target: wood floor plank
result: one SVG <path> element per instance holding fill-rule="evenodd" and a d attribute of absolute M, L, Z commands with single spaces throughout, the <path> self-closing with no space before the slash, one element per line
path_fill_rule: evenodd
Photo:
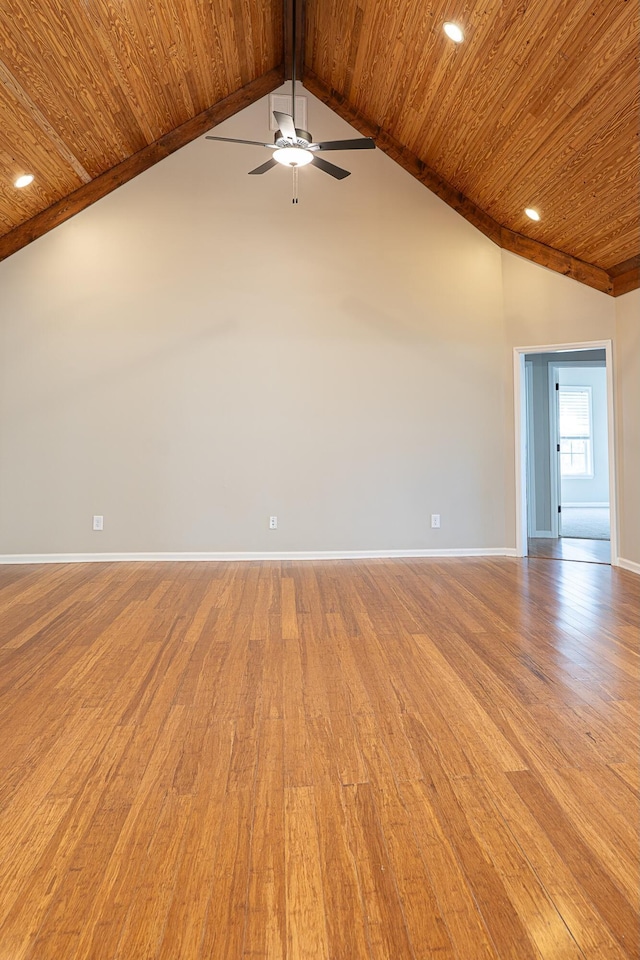
<path fill-rule="evenodd" d="M 8 911 L 30 885 L 33 872 L 39 869 L 41 858 L 46 857 L 50 843 L 57 837 L 67 811 L 82 792 L 76 788 L 76 795 L 55 796 L 54 786 L 61 772 L 73 766 L 76 771 L 85 771 L 91 762 L 86 750 L 78 752 L 78 744 L 85 742 L 99 753 L 109 736 L 109 731 L 104 729 L 100 735 L 95 728 L 95 717 L 86 710 L 84 716 L 77 716 L 73 731 L 63 736 L 61 748 L 45 754 L 45 761 L 26 781 L 25 789 L 17 791 L 16 795 L 3 809 L 0 824 L 0 848 L 2 852 L 2 897 L 0 901 L 0 924 L 4 911 Z"/>
<path fill-rule="evenodd" d="M 92 818 L 79 824 L 81 828 L 67 871 L 59 878 L 50 909 L 44 919 L 28 958 L 51 960 L 59 956 L 72 957 L 77 955 L 88 928 L 85 924 L 85 912 L 89 903 L 95 907 L 100 900 L 96 895 L 101 887 L 109 892 L 111 908 L 99 939 L 100 951 L 96 956 L 114 956 L 131 903 L 137 898 L 138 881 L 146 863 L 145 851 L 153 840 L 156 822 L 164 805 L 165 797 L 162 782 L 176 750 L 176 737 L 182 721 L 182 708 L 176 708 L 165 720 L 161 735 L 155 739 L 152 754 L 141 777 L 130 791 L 131 803 L 122 803 L 119 790 L 117 798 L 110 792 L 111 783 L 103 794 Z M 136 898 L 127 896 L 127 889 L 136 889 Z M 155 931 L 144 928 L 140 932 L 143 937 Z"/>
<path fill-rule="evenodd" d="M 241 717 L 236 723 L 226 790 L 220 815 L 221 824 L 215 859 L 215 890 L 211 891 L 198 960 L 228 960 L 242 956 L 247 915 L 246 910 L 248 896 L 252 827 L 255 815 L 258 755 L 261 721 Z"/>
<path fill-rule="evenodd" d="M 496 558 L 321 562 L 59 564 L 0 568 L 0 955 L 20 960 L 422 960 L 637 960 L 639 945 L 639 578 L 609 566 Z"/>
<path fill-rule="evenodd" d="M 256 798 L 251 838 L 251 860 L 246 909 L 246 924 L 242 957 L 270 960 L 284 960 L 287 950 L 285 871 L 286 867 L 284 781 L 284 723 L 281 718 L 265 720 L 262 725 L 256 776 Z"/>
<path fill-rule="evenodd" d="M 538 821 L 514 788 L 509 774 L 503 774 L 492 795 L 492 799 L 499 809 L 513 836 L 527 856 L 528 860 L 585 957 L 606 960 L 621 960 L 628 955 L 615 940 L 607 926 L 603 923 L 597 907 L 582 886 L 546 831 L 541 830 Z"/>
<path fill-rule="evenodd" d="M 427 795 L 428 786 L 424 781 L 400 784 L 399 788 L 418 843 L 422 851 L 447 931 L 459 960 L 494 960 L 502 955 L 491 943 L 488 932 L 465 877 L 463 868 L 452 844 L 447 836 Z"/>
<path fill-rule="evenodd" d="M 195 956 L 200 960 L 229 960 L 242 956 L 245 929 L 251 829 L 254 814 L 255 792 L 252 786 L 230 791 L 220 812 L 221 828 L 215 866 L 215 888 L 209 900 L 205 925 L 199 951 Z"/>
<path fill-rule="evenodd" d="M 322 882 L 317 832 L 314 792 L 312 787 L 288 787 L 285 792 L 285 852 L 287 940 L 287 957 L 297 957 L 301 960 L 329 960 Z"/>
<path fill-rule="evenodd" d="M 535 952 L 542 956 L 555 952 L 567 960 L 581 960 L 583 954 L 545 888 L 502 818 L 492 799 L 492 789 L 477 777 L 472 779 L 459 779 L 453 782 L 454 793 L 465 813 L 465 818 L 484 856 L 498 871 L 510 902 L 514 907 Z"/>
<path fill-rule="evenodd" d="M 616 763 L 607 765 L 615 772 L 617 776 L 621 778 L 634 794 L 636 798 L 640 797 L 640 765 L 636 763 Z"/>
<path fill-rule="evenodd" d="M 285 640 L 293 640 L 298 638 L 298 624 L 296 606 L 296 602 L 295 581 L 290 577 L 283 577 L 281 581 L 282 637 Z"/>
<path fill-rule="evenodd" d="M 173 960 L 177 957 L 198 957 L 209 902 L 216 886 L 216 853 L 222 824 L 234 732 L 232 721 L 219 721 L 205 725 L 189 818 L 185 832 L 184 843 L 175 882 L 174 894 L 157 960 Z"/>
<path fill-rule="evenodd" d="M 146 849 L 145 869 L 139 873 L 136 882 L 136 897 L 130 904 L 114 956 L 114 960 L 127 960 L 132 957 L 156 957 L 166 930 L 168 914 L 175 893 L 178 865 L 182 857 L 185 833 L 191 812 L 192 800 L 191 796 L 182 796 L 175 792 L 169 792 L 153 824 L 153 838 Z"/>
<path fill-rule="evenodd" d="M 284 745 L 285 785 L 290 786 L 309 786 L 313 784 L 312 763 L 307 721 L 304 706 L 304 677 L 300 639 L 284 640 L 285 653 L 283 671 L 285 732 L 284 737 Z"/>
<path fill-rule="evenodd" d="M 366 911 L 366 931 L 372 960 L 379 960 L 393 956 L 401 960 L 416 960 L 416 955 L 410 940 L 400 895 L 395 882 L 384 839 L 374 802 L 371 785 L 367 783 L 347 786 L 343 788 L 350 837 Z"/>
<path fill-rule="evenodd" d="M 363 758 L 355 735 L 354 714 L 355 701 L 350 692 L 347 679 L 343 671 L 344 661 L 341 656 L 344 651 L 344 636 L 340 614 L 327 614 L 327 641 L 323 646 L 320 667 L 327 698 L 327 715 L 331 720 L 331 730 L 333 737 L 337 740 L 332 751 L 333 761 L 338 763 L 338 776 L 343 785 L 367 781 L 367 776 Z"/>
<path fill-rule="evenodd" d="M 554 845 L 571 871 L 592 900 L 620 946 L 629 952 L 629 956 L 637 956 L 640 948 L 639 937 L 638 916 L 612 878 L 606 867 L 599 858 L 597 850 L 592 849 L 583 841 L 559 802 L 554 798 L 539 780 L 526 770 L 509 774 L 518 793 L 552 840 Z"/>
<path fill-rule="evenodd" d="M 431 770 L 431 776 L 426 785 L 426 793 L 445 834 L 449 839 L 460 863 L 465 881 L 469 886 L 485 926 L 493 943 L 500 946 L 498 955 L 517 956 L 527 960 L 538 960 L 538 953 L 533 944 L 524 922 L 511 898 L 497 859 L 487 853 L 474 833 L 465 809 L 453 788 L 458 779 L 450 780 L 441 768 L 439 771 L 432 748 L 425 738 L 417 740 L 424 752 L 423 763 Z"/>
<path fill-rule="evenodd" d="M 630 795 L 621 796 L 603 773 L 603 786 L 593 784 L 593 777 L 589 770 L 570 768 L 550 771 L 545 775 L 545 784 L 555 799 L 560 801 L 562 808 L 571 819 L 580 836 L 591 849 L 597 850 L 599 860 L 636 909 L 640 906 L 640 890 L 637 859 L 634 848 L 637 838 L 634 819 L 638 807 L 637 800 Z"/>
<path fill-rule="evenodd" d="M 421 779 L 422 771 L 403 726 L 401 718 L 402 707 L 397 695 L 397 690 L 392 681 L 393 671 L 388 661 L 387 653 L 390 637 L 384 639 L 388 642 L 383 642 L 378 639 L 370 626 L 365 628 L 361 638 L 355 638 L 350 642 L 351 652 L 367 694 L 367 698 L 371 703 L 379 724 L 379 731 L 393 757 L 396 774 L 400 779 L 407 780 Z"/>
<path fill-rule="evenodd" d="M 429 638 L 421 635 L 414 638 L 430 667 L 433 686 L 438 698 L 447 702 L 452 720 L 452 731 L 455 738 L 467 744 L 467 753 L 476 769 L 490 770 L 497 767 L 503 770 L 516 770 L 525 768 L 526 764 L 519 752 L 514 749 L 493 721 L 488 711 L 484 709 L 482 703 L 469 689 L 465 680 L 448 662 Z"/>
<path fill-rule="evenodd" d="M 309 732 L 313 746 L 313 775 L 320 862 L 322 877 L 329 957 L 369 957 L 364 904 L 348 827 L 340 771 L 341 741 L 337 742 L 332 720 L 323 717 L 310 719 Z"/>
<path fill-rule="evenodd" d="M 370 774 L 374 803 L 392 873 L 400 900 L 407 932 L 416 956 L 426 951 L 427 955 L 449 960 L 454 957 L 454 950 L 443 920 L 420 845 L 416 841 L 408 812 L 402 800 L 388 754 L 383 746 L 378 732 L 370 717 L 363 715 L 357 718 L 356 727 L 365 763 Z"/>

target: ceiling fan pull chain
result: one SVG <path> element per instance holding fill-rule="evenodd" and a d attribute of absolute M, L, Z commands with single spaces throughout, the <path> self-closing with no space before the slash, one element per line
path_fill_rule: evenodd
<path fill-rule="evenodd" d="M 293 183 L 293 190 L 292 203 L 298 205 L 298 166 L 292 167 Z"/>

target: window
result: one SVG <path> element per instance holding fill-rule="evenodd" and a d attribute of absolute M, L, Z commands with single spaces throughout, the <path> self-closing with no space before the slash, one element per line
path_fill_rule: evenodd
<path fill-rule="evenodd" d="M 592 427 L 592 407 L 591 386 L 564 386 L 560 385 L 559 390 L 560 467 L 562 478 L 593 478 Z"/>

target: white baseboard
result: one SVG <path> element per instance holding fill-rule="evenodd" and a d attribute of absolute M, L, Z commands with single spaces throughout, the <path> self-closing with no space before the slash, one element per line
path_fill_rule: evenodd
<path fill-rule="evenodd" d="M 563 502 L 562 507 L 590 508 L 610 508 L 610 505 L 608 501 L 606 502 Z"/>
<path fill-rule="evenodd" d="M 104 562 L 216 562 L 304 560 L 337 560 L 456 557 L 516 557 L 516 548 L 467 548 L 419 550 L 335 551 L 247 552 L 191 552 L 169 553 L 159 552 L 137 553 L 92 553 L 0 555 L 0 564 L 89 563 Z"/>
<path fill-rule="evenodd" d="M 616 562 L 615 565 L 620 567 L 635 574 L 640 575 L 640 563 L 632 561 L 619 557 Z"/>
<path fill-rule="evenodd" d="M 558 536 L 553 534 L 550 530 L 536 530 L 528 535 L 530 539 L 558 539 Z"/>

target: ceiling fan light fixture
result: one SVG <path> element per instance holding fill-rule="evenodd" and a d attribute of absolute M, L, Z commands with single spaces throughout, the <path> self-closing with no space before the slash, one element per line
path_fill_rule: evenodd
<path fill-rule="evenodd" d="M 297 167 L 306 165 L 312 162 L 314 156 L 302 147 L 292 147 L 284 147 L 277 150 L 273 153 L 273 158 L 280 164 L 291 167 Z"/>
<path fill-rule="evenodd" d="M 531 208 L 526 208 L 525 213 L 531 220 L 536 221 L 540 221 L 540 214 L 535 209 Z"/>
<path fill-rule="evenodd" d="M 34 175 L 30 174 L 26 174 L 17 178 L 14 183 L 14 186 L 19 189 L 23 188 L 29 185 L 34 179 Z"/>
<path fill-rule="evenodd" d="M 445 22 L 443 26 L 444 31 L 449 38 L 456 43 L 461 43 L 464 39 L 464 34 L 461 28 L 456 24 L 452 22 Z"/>

